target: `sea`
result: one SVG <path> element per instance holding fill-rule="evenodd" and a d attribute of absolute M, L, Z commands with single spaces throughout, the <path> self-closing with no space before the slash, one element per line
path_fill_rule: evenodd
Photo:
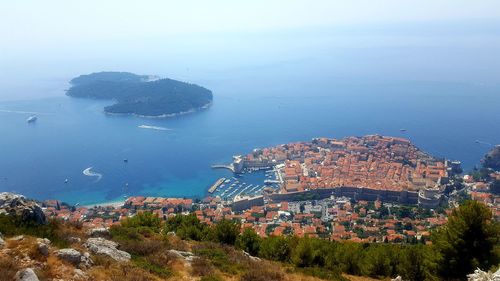
<path fill-rule="evenodd" d="M 210 168 L 212 164 L 231 163 L 233 155 L 248 153 L 255 149 L 293 142 L 308 141 L 315 137 L 338 138 L 377 134 L 409 138 L 415 145 L 434 156 L 461 161 L 466 171 L 474 168 L 492 145 L 500 143 L 499 86 L 466 83 L 407 81 L 378 81 L 363 82 L 332 79 L 326 82 L 289 78 L 253 80 L 233 77 L 203 84 L 214 92 L 214 100 L 211 108 L 190 114 L 162 119 L 107 115 L 102 109 L 113 102 L 66 97 L 65 92 L 69 79 L 52 83 L 56 95 L 47 98 L 0 101 L 0 191 L 16 192 L 39 200 L 56 199 L 72 204 L 88 205 L 116 201 L 133 195 L 201 198 L 207 195 L 208 188 L 220 177 L 233 177 L 230 171 Z M 247 182 L 259 183 L 263 178 L 247 175 Z M 33 123 L 27 123 L 26 119 L 35 114 L 39 119 Z"/>
<path fill-rule="evenodd" d="M 207 195 L 208 188 L 221 177 L 232 178 L 230 170 L 212 169 L 210 165 L 231 163 L 233 155 L 246 154 L 255 149 L 293 142 L 308 141 L 316 137 L 338 138 L 376 134 L 408 138 L 421 149 L 437 157 L 461 161 L 466 172 L 473 169 L 487 151 L 500 142 L 500 107 L 499 58 L 500 38 L 496 22 L 446 23 L 310 28 L 260 32 L 233 32 L 145 36 L 141 38 L 81 42 L 60 41 L 20 48 L 6 48 L 0 59 L 0 191 L 16 192 L 39 200 L 56 199 L 72 204 L 88 205 L 116 201 L 133 195 L 201 198 Z M 66 97 L 65 91 L 73 77 L 99 71 L 127 71 L 144 75 L 157 75 L 200 85 L 212 90 L 214 97 L 211 108 L 190 114 L 162 119 L 107 115 L 102 108 L 114 102 Z M 263 173 L 243 175 L 238 181 L 262 186 Z M 35 114 L 39 120 L 30 124 L 25 120 Z"/>

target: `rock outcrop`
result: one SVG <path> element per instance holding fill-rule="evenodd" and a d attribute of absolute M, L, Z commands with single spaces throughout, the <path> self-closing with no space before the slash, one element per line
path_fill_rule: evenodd
<path fill-rule="evenodd" d="M 109 235 L 110 234 L 108 229 L 106 228 L 93 228 L 95 229 L 90 229 L 87 231 L 87 235 L 91 237 L 108 237 Z"/>
<path fill-rule="evenodd" d="M 102 238 L 89 238 L 83 245 L 90 250 L 93 254 L 100 255 L 104 255 L 108 256 L 113 259 L 120 262 L 126 262 L 131 259 L 131 255 L 129 253 L 117 249 L 118 243 Z"/>
<path fill-rule="evenodd" d="M 248 252 L 244 251 L 243 252 L 243 253 L 245 256 L 253 261 L 261 261 L 261 259 L 257 257 L 250 255 Z"/>
<path fill-rule="evenodd" d="M 15 276 L 15 281 L 39 281 L 39 280 L 33 269 L 29 268 L 26 269 L 18 271 Z"/>
<path fill-rule="evenodd" d="M 37 248 L 40 253 L 44 256 L 48 256 L 49 255 L 50 243 L 51 243 L 49 239 L 43 238 L 38 238 L 37 241 Z"/>
<path fill-rule="evenodd" d="M 79 243 L 81 242 L 81 238 L 77 237 L 75 237 L 71 236 L 73 237 L 68 237 L 67 240 L 69 243 Z"/>
<path fill-rule="evenodd" d="M 68 262 L 79 268 L 82 267 L 84 268 L 89 267 L 92 265 L 92 261 L 88 253 L 83 254 L 76 250 L 75 249 L 67 248 L 68 249 L 63 249 L 59 250 L 56 252 L 56 256 L 60 258 L 60 259 Z"/>
<path fill-rule="evenodd" d="M 0 214 L 5 214 L 19 217 L 24 221 L 31 221 L 40 224 L 46 224 L 47 220 L 41 208 L 35 201 L 26 199 L 24 196 L 17 194 L 6 192 L 2 192 L 0 195 Z"/>
<path fill-rule="evenodd" d="M 173 256 L 182 260 L 187 264 L 191 264 L 192 261 L 196 258 L 198 258 L 191 252 L 181 251 L 175 250 L 171 249 L 173 250 L 168 250 L 168 253 Z"/>
<path fill-rule="evenodd" d="M 478 268 L 478 269 L 475 270 L 474 273 L 467 275 L 468 281 L 500 281 L 500 269 L 498 269 L 495 273 L 482 271 L 482 270 Z"/>

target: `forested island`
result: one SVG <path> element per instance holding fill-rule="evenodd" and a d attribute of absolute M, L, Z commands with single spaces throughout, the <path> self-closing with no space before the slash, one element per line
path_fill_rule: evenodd
<path fill-rule="evenodd" d="M 66 95 L 73 97 L 115 100 L 115 104 L 105 107 L 104 109 L 106 113 L 117 114 L 133 114 L 141 116 L 154 117 L 166 117 L 195 111 L 209 106 L 212 102 L 213 96 L 211 91 L 203 87 L 196 85 L 170 79 L 157 79 L 157 77 L 144 75 L 138 75 L 126 72 L 100 72 L 86 75 L 82 75 L 71 80 L 71 86 Z"/>

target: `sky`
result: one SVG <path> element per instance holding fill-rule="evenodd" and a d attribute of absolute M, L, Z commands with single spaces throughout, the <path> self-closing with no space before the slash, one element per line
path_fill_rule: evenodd
<path fill-rule="evenodd" d="M 0 5 L 0 22 L 1 46 L 13 49 L 40 46 L 50 46 L 65 43 L 147 37 L 151 34 L 158 36 L 168 34 L 218 32 L 254 32 L 317 26 L 349 25 L 441 21 L 495 20 L 500 18 L 500 1 L 494 0 L 349 0 L 311 0 L 263 0 L 243 1 L 221 0 L 206 1 L 196 0 L 173 1 L 91 0 L 82 1 L 52 0 L 43 1 L 31 0 L 23 1 L 2 1 Z"/>
<path fill-rule="evenodd" d="M 500 0 L 356 0 L 341 1 L 331 0 L 285 0 L 258 0 L 246 1 L 214 0 L 208 1 L 194 0 L 172 1 L 93 0 L 79 1 L 55 0 L 0 1 L 0 85 L 0 99 L 12 96 L 28 79 L 20 80 L 19 76 L 67 79 L 80 73 L 101 70 L 128 70 L 183 78 L 182 70 L 188 67 L 206 72 L 227 70 L 239 67 L 265 65 L 285 61 L 318 60 L 338 62 L 332 71 L 346 70 L 353 75 L 372 76 L 378 74 L 391 75 L 390 68 L 400 67 L 407 78 L 427 73 L 441 79 L 461 80 L 468 79 L 480 82 L 500 82 L 494 79 L 500 74 L 500 59 L 489 56 L 500 50 Z M 435 63 L 441 59 L 452 68 L 446 69 Z M 375 69 L 375 64 L 387 67 L 381 71 Z M 470 66 L 469 72 L 456 69 Z M 355 58 L 362 58 L 365 62 L 357 62 Z M 171 66 L 168 70 L 160 64 Z M 189 78 L 196 79 L 194 72 Z M 430 64 L 423 65 L 427 58 Z"/>

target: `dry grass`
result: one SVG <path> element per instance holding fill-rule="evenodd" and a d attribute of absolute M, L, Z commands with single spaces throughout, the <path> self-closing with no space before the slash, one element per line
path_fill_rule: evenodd
<path fill-rule="evenodd" d="M 168 236 L 167 238 L 169 246 L 172 249 L 183 251 L 191 251 L 191 245 L 177 236 Z"/>
<path fill-rule="evenodd" d="M 13 277 L 18 270 L 26 268 L 34 268 L 35 271 L 40 280 L 46 280 L 55 278 L 66 279 L 73 277 L 73 268 L 65 266 L 63 264 L 60 260 L 53 256 L 45 257 L 41 255 L 37 247 L 36 238 L 25 235 L 23 240 L 7 240 L 7 250 L 4 250 L 2 254 L 0 254 L 0 280 L 14 280 Z"/>
<path fill-rule="evenodd" d="M 107 268 L 100 266 L 93 267 L 89 272 L 89 274 L 93 280 L 98 280 L 121 281 L 150 281 L 163 280 L 139 268 L 133 266 L 129 264 L 119 263 L 121 264 L 114 263 Z"/>
<path fill-rule="evenodd" d="M 273 270 L 268 268 L 262 267 L 251 267 L 247 272 L 242 275 L 241 280 L 242 281 L 281 281 L 285 280 L 285 275 L 279 270 Z"/>
<path fill-rule="evenodd" d="M 214 274 L 214 268 L 209 261 L 205 258 L 200 257 L 202 258 L 195 258 L 191 264 L 191 272 L 193 276 L 206 276 Z"/>
<path fill-rule="evenodd" d="M 10 281 L 14 280 L 14 277 L 16 273 L 20 268 L 19 269 L 19 264 L 11 257 L 6 255 L 0 254 L 0 281 Z"/>
<path fill-rule="evenodd" d="M 28 236 L 24 236 L 24 239 L 20 240 L 12 240 L 8 239 L 6 245 L 9 250 L 9 256 L 14 256 L 18 258 L 24 258 L 28 257 L 32 259 L 38 259 L 41 255 L 38 250 L 36 242 L 36 238 Z"/>
<path fill-rule="evenodd" d="M 56 257 L 54 256 L 49 256 L 47 259 L 46 267 L 44 269 L 45 274 L 47 278 L 60 278 L 67 274 L 65 274 L 67 270 L 64 270 L 65 266 L 63 262 Z"/>

